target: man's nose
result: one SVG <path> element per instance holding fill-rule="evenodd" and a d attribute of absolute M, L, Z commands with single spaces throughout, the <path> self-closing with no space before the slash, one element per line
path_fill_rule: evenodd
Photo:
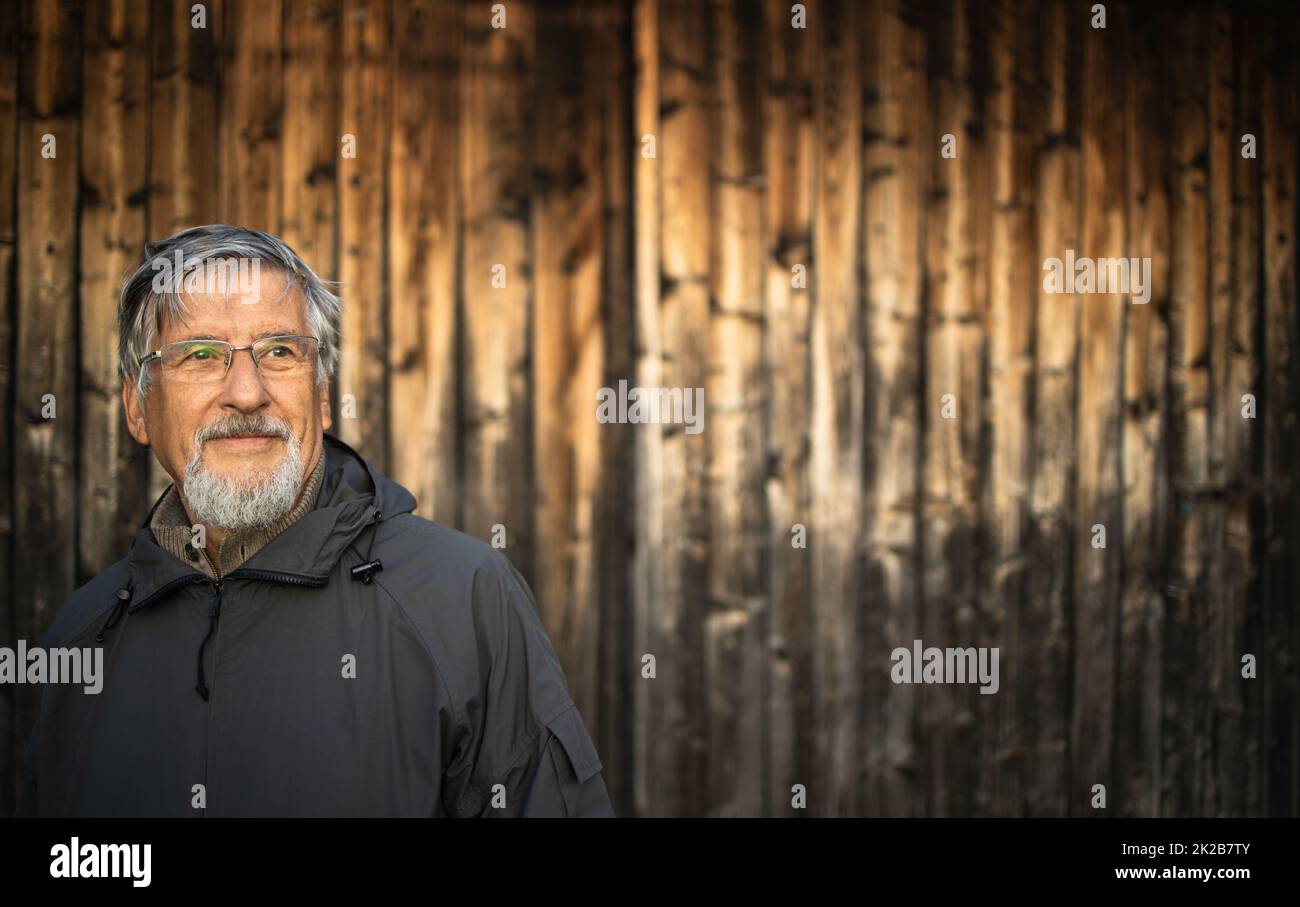
<path fill-rule="evenodd" d="M 270 398 L 251 350 L 242 349 L 233 352 L 231 362 L 224 381 L 221 403 L 246 411 L 256 409 L 268 403 Z"/>

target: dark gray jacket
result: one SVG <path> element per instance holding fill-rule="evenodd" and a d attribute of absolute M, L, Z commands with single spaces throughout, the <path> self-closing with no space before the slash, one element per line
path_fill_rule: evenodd
<path fill-rule="evenodd" d="M 280 816 L 373 815 L 430 816 L 613 816 L 598 755 L 569 692 L 527 584 L 504 556 L 478 539 L 413 515 L 415 498 L 338 440 L 326 435 L 326 475 L 316 506 L 218 583 L 161 549 L 144 522 L 126 557 L 73 593 L 40 643 L 44 648 L 104 646 L 103 687 L 97 695 L 73 684 L 45 684 L 30 741 L 18 815 Z M 366 580 L 353 571 L 373 558 L 383 565 Z"/>

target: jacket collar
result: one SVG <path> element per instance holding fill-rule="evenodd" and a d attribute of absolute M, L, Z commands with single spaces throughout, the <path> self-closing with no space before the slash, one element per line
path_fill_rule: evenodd
<path fill-rule="evenodd" d="M 324 586 L 347 547 L 367 526 L 415 509 L 416 499 L 406 488 L 381 474 L 346 443 L 328 434 L 323 436 L 327 470 L 314 508 L 274 537 L 229 576 L 237 578 L 243 576 Z M 211 579 L 158 546 L 148 525 L 162 498 L 153 505 L 131 544 L 128 560 L 132 586 L 130 611 L 134 611 L 161 597 L 172 588 Z"/>

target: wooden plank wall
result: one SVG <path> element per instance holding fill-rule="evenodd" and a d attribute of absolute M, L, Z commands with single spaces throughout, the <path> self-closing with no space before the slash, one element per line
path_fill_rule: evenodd
<path fill-rule="evenodd" d="M 0 3 L 0 644 L 37 639 L 69 591 L 119 556 L 167 477 L 125 434 L 116 385 L 115 289 L 145 243 L 197 223 L 230 221 L 279 233 L 324 276 L 341 281 L 345 310 L 334 431 L 417 494 L 420 514 L 505 543 L 534 590 L 622 815 L 1296 815 L 1300 810 L 1300 484 L 1295 481 L 1300 386 L 1296 258 L 1300 13 L 1285 2 L 1107 2 L 1104 30 L 1084 0 L 600 0 L 590 3 L 405 0 L 210 0 L 198 28 L 188 0 Z M 1001 689 L 891 683 L 890 650 L 925 645 L 999 647 Z M 619 384 L 705 389 L 704 430 L 598 423 L 596 391 Z M 1150 258 L 1151 296 L 1048 293 L 1042 264 L 1065 254 Z M 28 688 L 0 687 L 0 813 L 8 812 L 35 701 Z M 1257 658 L 1257 678 L 1241 678 L 1244 654 Z"/>

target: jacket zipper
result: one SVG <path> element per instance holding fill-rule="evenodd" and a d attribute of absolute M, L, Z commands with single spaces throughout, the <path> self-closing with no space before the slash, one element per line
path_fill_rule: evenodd
<path fill-rule="evenodd" d="M 209 758 L 211 746 L 213 709 L 210 694 L 202 680 L 202 662 L 207 640 L 218 633 L 223 584 L 220 579 L 208 579 L 213 587 L 213 597 L 209 606 L 209 631 L 199 652 L 200 692 L 208 706 L 204 751 L 203 782 L 204 803 L 201 816 L 206 818 L 209 774 Z M 219 637 L 214 643 L 213 670 L 215 678 Z"/>
<path fill-rule="evenodd" d="M 285 573 L 249 568 L 240 567 L 226 575 L 229 579 L 242 578 L 255 579 L 313 587 L 326 586 L 329 577 L 322 577 Z"/>

